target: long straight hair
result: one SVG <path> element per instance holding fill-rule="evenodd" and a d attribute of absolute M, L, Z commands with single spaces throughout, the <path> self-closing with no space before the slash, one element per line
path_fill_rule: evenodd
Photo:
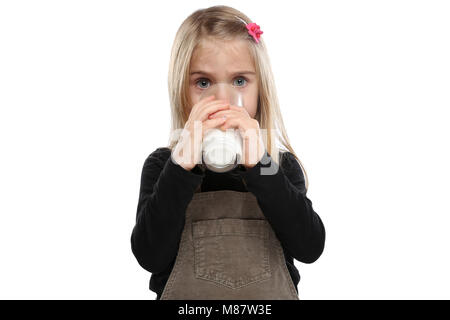
<path fill-rule="evenodd" d="M 252 23 L 250 19 L 240 11 L 228 6 L 219 5 L 195 11 L 185 19 L 177 31 L 171 51 L 168 78 L 168 84 L 172 123 L 171 128 L 171 133 L 168 146 L 171 150 L 179 140 L 172 135 L 175 131 L 183 128 L 188 118 L 185 106 L 190 105 L 189 86 L 190 63 L 194 51 L 201 40 L 209 37 L 226 41 L 236 39 L 242 39 L 247 40 L 249 50 L 253 58 L 259 81 L 258 86 L 259 93 L 257 111 L 255 118 L 259 123 L 261 129 L 265 129 L 267 136 L 263 135 L 263 139 L 266 149 L 274 161 L 279 163 L 279 150 L 288 151 L 293 154 L 300 165 L 305 177 L 307 191 L 309 183 L 307 175 L 303 165 L 291 146 L 284 124 L 280 110 L 274 79 L 269 58 L 263 37 L 259 38 L 259 44 L 250 36 L 244 23 Z"/>

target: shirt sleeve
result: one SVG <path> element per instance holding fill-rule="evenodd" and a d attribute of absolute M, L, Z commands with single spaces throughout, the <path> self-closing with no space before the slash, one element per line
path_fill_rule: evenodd
<path fill-rule="evenodd" d="M 240 173 L 249 191 L 255 195 L 262 211 L 287 253 L 299 261 L 305 263 L 311 263 L 317 260 L 323 252 L 325 240 L 325 228 L 318 214 L 314 211 L 311 200 L 306 195 L 305 179 L 300 165 L 292 153 L 288 152 L 281 153 L 280 158 L 281 165 L 278 165 L 266 150 L 262 159 L 254 166 L 248 169 L 242 168 Z"/>
<path fill-rule="evenodd" d="M 142 171 L 139 198 L 136 217 L 136 222 L 131 235 L 131 245 L 133 253 L 141 267 L 152 273 L 158 273 L 164 271 L 176 257 L 181 236 L 185 221 L 185 211 L 196 189 L 201 183 L 205 173 L 196 166 L 192 170 L 188 171 L 172 160 L 170 148 L 158 148 L 148 156 L 144 163 Z"/>

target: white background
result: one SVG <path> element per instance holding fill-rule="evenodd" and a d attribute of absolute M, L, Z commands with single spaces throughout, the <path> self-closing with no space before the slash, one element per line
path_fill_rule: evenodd
<path fill-rule="evenodd" d="M 450 4 L 446 1 L 281 1 L 176 1 L 1 1 L 0 13 L 0 299 L 153 299 L 157 296 L 148 289 L 150 274 L 139 266 L 131 252 L 130 237 L 135 220 L 141 171 L 145 159 L 155 148 L 166 145 L 170 124 L 167 78 L 170 51 L 175 34 L 182 21 L 195 10 L 217 4 L 227 4 L 240 10 L 260 25 L 268 48 L 288 135 L 310 178 L 308 196 L 325 224 L 327 235 L 325 251 L 315 263 L 308 265 L 296 262 L 302 278 L 299 285 L 300 299 L 413 299 L 450 298 L 450 226 L 449 181 L 450 35 Z"/>

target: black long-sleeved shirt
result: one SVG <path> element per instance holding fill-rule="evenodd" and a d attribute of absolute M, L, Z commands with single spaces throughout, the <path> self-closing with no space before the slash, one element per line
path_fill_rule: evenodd
<path fill-rule="evenodd" d="M 174 265 L 185 220 L 185 211 L 194 194 L 195 190 L 200 186 L 202 192 L 220 190 L 233 190 L 243 192 L 251 192 L 256 196 L 258 204 L 281 244 L 284 252 L 287 267 L 296 289 L 300 280 L 300 275 L 294 264 L 293 258 L 304 263 L 311 263 L 317 260 L 323 252 L 325 240 L 325 228 L 318 214 L 313 210 L 311 201 L 306 196 L 305 180 L 300 165 L 290 152 L 280 153 L 279 167 L 272 159 L 269 153 L 265 152 L 264 158 L 253 167 L 248 169 L 241 165 L 226 173 L 218 173 L 203 169 L 198 164 L 190 172 L 171 160 L 171 149 L 165 147 L 154 150 L 146 159 L 143 166 L 136 220 L 131 237 L 131 249 L 141 267 L 152 273 L 149 285 L 150 290 L 155 291 L 159 300 Z M 276 165 L 278 169 L 274 175 L 260 175 L 260 169 Z"/>

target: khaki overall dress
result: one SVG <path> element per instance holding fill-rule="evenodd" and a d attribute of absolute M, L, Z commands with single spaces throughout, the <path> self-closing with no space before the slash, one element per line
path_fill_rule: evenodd
<path fill-rule="evenodd" d="M 165 300 L 184 299 L 188 300 L 207 299 L 221 300 L 225 299 L 234 300 L 252 300 L 263 299 L 299 300 L 297 293 L 286 265 L 282 247 L 274 232 L 262 212 L 254 195 L 250 192 L 242 192 L 227 190 L 201 192 L 198 188 L 186 210 L 185 224 L 174 266 L 160 299 Z"/>

